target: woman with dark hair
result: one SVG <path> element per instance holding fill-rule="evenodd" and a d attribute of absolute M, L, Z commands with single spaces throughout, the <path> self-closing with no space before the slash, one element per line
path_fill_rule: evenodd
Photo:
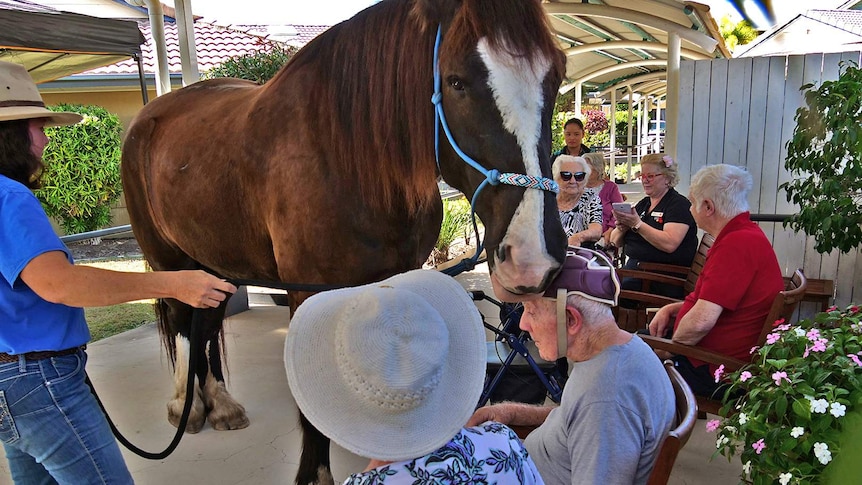
<path fill-rule="evenodd" d="M 582 144 L 585 133 L 584 123 L 579 118 L 571 118 L 564 124 L 564 134 L 565 146 L 552 154 L 552 161 L 556 159 L 559 155 L 564 155 L 580 156 L 591 151 L 590 147 Z"/>
<path fill-rule="evenodd" d="M 74 265 L 71 254 L 56 234 L 32 190 L 39 187 L 43 152 L 49 141 L 43 128 L 77 123 L 83 118 L 75 113 L 60 113 L 47 110 L 35 85 L 23 66 L 0 61 L 0 277 L 0 424 L 0 435 L 13 480 L 17 483 L 80 483 L 125 484 L 133 482 L 107 421 L 85 382 L 86 344 L 90 338 L 82 307 L 111 305 L 147 298 L 175 298 L 197 308 L 217 307 L 236 289 L 232 284 L 202 271 L 127 273 Z"/>

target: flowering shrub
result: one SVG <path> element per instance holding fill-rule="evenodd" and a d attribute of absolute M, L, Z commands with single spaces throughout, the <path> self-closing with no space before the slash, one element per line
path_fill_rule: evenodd
<path fill-rule="evenodd" d="M 718 369 L 716 379 L 725 378 L 730 382 L 721 415 L 730 416 L 722 422 L 713 419 L 707 423 L 707 431 L 717 431 L 716 452 L 729 458 L 740 453 L 743 466 L 743 482 L 758 484 L 821 483 L 820 476 L 824 469 L 842 449 L 838 437 L 845 425 L 845 415 L 855 408 L 862 409 L 862 312 L 856 305 L 842 312 L 833 307 L 809 320 L 803 320 L 794 326 L 779 320 L 762 348 L 752 348 L 753 362 L 739 370 L 726 376 L 721 375 L 723 368 Z"/>
<path fill-rule="evenodd" d="M 608 130 L 609 125 L 608 120 L 604 112 L 600 109 L 586 110 L 584 114 L 586 118 L 584 124 L 586 132 L 590 134 L 596 134 L 600 132 Z"/>

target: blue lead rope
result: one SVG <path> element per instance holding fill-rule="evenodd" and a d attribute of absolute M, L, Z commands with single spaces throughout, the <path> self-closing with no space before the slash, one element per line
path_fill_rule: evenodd
<path fill-rule="evenodd" d="M 477 241 L 477 249 L 472 258 L 462 260 L 459 264 L 442 271 L 447 274 L 456 275 L 463 271 L 469 271 L 474 267 L 483 248 L 483 244 L 479 237 L 475 214 L 475 209 L 477 197 L 485 186 L 503 184 L 533 189 L 545 190 L 555 194 L 559 193 L 559 186 L 554 180 L 543 177 L 536 177 L 526 174 L 502 173 L 495 169 L 488 170 L 465 153 L 459 146 L 452 135 L 444 114 L 442 103 L 441 80 L 439 68 L 439 49 L 441 41 L 441 29 L 438 25 L 433 55 L 433 84 L 434 91 L 431 101 L 434 106 L 435 120 L 435 157 L 438 168 L 441 174 L 439 159 L 439 134 L 441 125 L 451 146 L 463 161 L 486 177 L 476 190 L 471 200 L 471 216 Z"/>

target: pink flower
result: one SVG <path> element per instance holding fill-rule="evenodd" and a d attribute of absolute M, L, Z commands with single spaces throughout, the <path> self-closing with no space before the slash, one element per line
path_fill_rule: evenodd
<path fill-rule="evenodd" d="M 715 431 L 719 428 L 720 422 L 719 420 L 711 420 L 706 423 L 706 431 L 711 433 Z"/>
<path fill-rule="evenodd" d="M 781 325 L 786 321 L 784 320 L 786 319 L 782 318 L 777 320 L 773 323 L 773 327 L 777 327 Z"/>
<path fill-rule="evenodd" d="M 826 344 L 828 340 L 824 338 L 820 338 L 816 340 L 816 341 L 813 346 L 812 344 L 811 351 L 814 352 L 824 352 L 826 349 Z"/>
<path fill-rule="evenodd" d="M 740 380 L 741 382 L 745 382 L 746 381 L 752 377 L 752 374 L 748 371 L 743 371 L 740 375 Z"/>
<path fill-rule="evenodd" d="M 837 310 L 837 307 L 835 306 L 829 306 L 831 307 L 827 308 L 827 312 L 832 312 Z"/>
<path fill-rule="evenodd" d="M 724 370 L 725 366 L 723 364 L 718 367 L 714 373 L 715 381 L 716 383 L 720 382 L 721 378 L 724 374 Z"/>
<path fill-rule="evenodd" d="M 754 354 L 759 348 L 758 346 L 751 347 L 750 354 Z"/>
<path fill-rule="evenodd" d="M 856 354 L 849 354 L 848 357 L 855 363 L 859 366 L 862 367 L 862 362 Z"/>
<path fill-rule="evenodd" d="M 814 341 L 820 338 L 819 330 L 817 329 L 812 329 L 807 332 L 806 336 L 810 341 Z"/>
<path fill-rule="evenodd" d="M 772 378 L 777 386 L 781 384 L 781 380 L 783 379 L 787 381 L 788 382 L 790 382 L 789 378 L 787 378 L 787 376 L 786 372 L 776 372 L 772 374 Z"/>
<path fill-rule="evenodd" d="M 671 167 L 675 161 L 669 156 L 666 155 L 662 157 L 662 159 L 666 167 Z"/>
<path fill-rule="evenodd" d="M 769 344 L 773 344 L 779 340 L 780 340 L 781 335 L 777 333 L 771 333 L 767 335 L 766 343 Z"/>
<path fill-rule="evenodd" d="M 763 439 L 762 438 L 756 442 L 752 444 L 752 448 L 755 450 L 758 455 L 766 448 L 766 446 Z"/>
<path fill-rule="evenodd" d="M 853 313 L 858 313 L 859 311 L 859 307 L 855 305 L 854 305 L 850 307 L 850 311 Z"/>

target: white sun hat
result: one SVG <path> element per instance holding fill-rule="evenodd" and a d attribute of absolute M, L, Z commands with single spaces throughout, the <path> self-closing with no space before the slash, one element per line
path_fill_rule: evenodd
<path fill-rule="evenodd" d="M 485 334 L 480 314 L 465 289 L 451 277 L 434 270 L 413 270 L 373 284 L 324 292 L 311 297 L 300 305 L 290 322 L 285 347 L 285 364 L 290 388 L 300 410 L 315 427 L 340 446 L 360 456 L 389 461 L 401 461 L 423 456 L 439 448 L 455 436 L 472 414 L 482 391 L 485 374 Z"/>
<path fill-rule="evenodd" d="M 68 112 L 54 112 L 47 109 L 33 80 L 24 67 L 18 64 L 0 61 L 0 121 L 25 120 L 29 119 L 44 118 L 48 120 L 45 126 L 59 126 L 76 124 L 82 120 L 82 116 L 76 113 Z"/>

